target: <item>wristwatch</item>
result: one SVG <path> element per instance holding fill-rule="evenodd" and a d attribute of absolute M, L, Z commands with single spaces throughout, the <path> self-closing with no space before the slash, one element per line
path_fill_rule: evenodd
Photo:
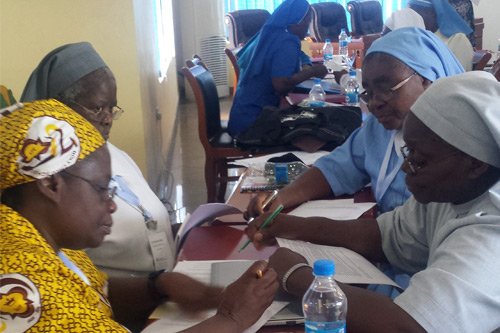
<path fill-rule="evenodd" d="M 156 287 L 156 281 L 161 274 L 165 272 L 165 270 L 157 270 L 159 271 L 154 271 L 148 274 L 148 288 L 152 295 L 157 296 L 160 300 L 164 301 L 168 299 L 168 295 L 164 294 L 163 293 L 158 291 Z"/>

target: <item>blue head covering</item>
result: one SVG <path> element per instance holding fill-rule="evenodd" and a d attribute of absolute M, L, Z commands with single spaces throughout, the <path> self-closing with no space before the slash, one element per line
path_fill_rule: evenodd
<path fill-rule="evenodd" d="M 470 27 L 456 11 L 447 0 L 409 0 L 407 5 L 417 5 L 425 7 L 433 7 L 436 13 L 437 23 L 440 31 L 444 36 L 449 37 L 456 33 L 463 33 L 466 35 L 470 34 L 473 31 Z"/>
<path fill-rule="evenodd" d="M 398 29 L 374 41 L 368 50 L 366 55 L 377 52 L 385 53 L 393 56 L 401 61 L 414 70 L 423 77 L 433 82 L 438 78 L 463 73 L 464 69 L 448 47 L 432 32 L 415 27 L 407 27 Z"/>
<path fill-rule="evenodd" d="M 286 0 L 275 10 L 258 33 L 242 48 L 238 54 L 240 67 L 244 69 L 242 78 L 240 83 L 244 83 L 247 79 L 259 74 L 262 72 L 269 51 L 274 43 L 283 41 L 287 39 L 295 40 L 300 49 L 300 41 L 298 37 L 286 30 L 289 25 L 300 23 L 309 10 L 309 3 L 305 0 Z"/>

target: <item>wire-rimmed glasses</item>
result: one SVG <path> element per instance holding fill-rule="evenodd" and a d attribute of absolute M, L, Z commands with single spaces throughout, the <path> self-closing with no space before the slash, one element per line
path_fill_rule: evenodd
<path fill-rule="evenodd" d="M 372 93 L 368 94 L 366 90 L 358 95 L 361 101 L 368 105 L 370 101 L 373 97 L 376 94 L 379 99 L 383 102 L 386 102 L 390 100 L 395 96 L 392 94 L 403 86 L 414 76 L 418 74 L 416 71 L 409 76 L 391 88 L 382 90 L 383 89 L 377 90 L 375 89 Z"/>
<path fill-rule="evenodd" d="M 427 163 L 430 162 L 435 163 L 439 161 L 443 160 L 459 153 L 460 153 L 460 150 L 455 150 L 436 159 L 425 161 L 416 162 L 411 160 L 410 160 L 409 156 L 410 152 L 408 147 L 406 145 L 401 147 L 400 146 L 400 151 L 404 159 L 407 163 L 410 169 L 415 176 L 417 174 L 417 170 L 421 169 L 426 166 Z"/>
<path fill-rule="evenodd" d="M 71 176 L 77 178 L 86 182 L 97 192 L 103 201 L 109 201 L 113 200 L 117 190 L 117 186 L 112 186 L 104 187 L 76 174 L 71 173 L 65 170 L 62 171 L 62 172 Z"/>
<path fill-rule="evenodd" d="M 103 117 L 104 114 L 105 116 L 105 111 L 104 113 L 105 108 L 100 106 L 92 109 L 88 108 L 73 100 L 70 100 L 70 102 L 75 104 L 81 107 L 87 111 L 88 112 L 92 114 L 97 118 Z M 112 119 L 115 120 L 119 119 L 120 117 L 124 112 L 124 111 L 121 107 L 117 106 L 113 106 L 110 111 L 112 115 Z"/>

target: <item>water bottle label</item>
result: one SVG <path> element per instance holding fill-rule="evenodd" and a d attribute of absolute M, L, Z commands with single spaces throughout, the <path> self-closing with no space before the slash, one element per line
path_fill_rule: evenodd
<path fill-rule="evenodd" d="M 324 57 L 324 59 L 325 61 L 329 61 L 333 59 L 333 54 L 326 54 L 325 52 Z"/>
<path fill-rule="evenodd" d="M 356 93 L 347 93 L 346 96 L 345 101 L 348 105 L 349 104 L 359 103 L 359 95 Z"/>
<path fill-rule="evenodd" d="M 345 333 L 346 331 L 345 321 L 329 322 L 315 322 L 306 320 L 305 323 L 305 332 L 308 333 L 308 332 L 313 333 L 311 332 L 318 333 Z"/>
<path fill-rule="evenodd" d="M 339 42 L 339 47 L 347 47 L 348 42 L 346 41 L 348 40 L 342 40 L 340 41 Z"/>
<path fill-rule="evenodd" d="M 311 101 L 310 103 L 310 107 L 323 107 L 325 104 L 325 102 L 323 101 Z"/>

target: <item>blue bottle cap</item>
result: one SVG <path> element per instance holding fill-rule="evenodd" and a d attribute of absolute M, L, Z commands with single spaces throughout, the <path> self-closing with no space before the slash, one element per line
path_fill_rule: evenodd
<path fill-rule="evenodd" d="M 314 262 L 314 275 L 319 276 L 327 276 L 334 275 L 335 273 L 335 265 L 333 261 L 325 259 L 321 259 Z"/>
<path fill-rule="evenodd" d="M 314 84 L 321 84 L 322 80 L 321 78 L 314 78 Z"/>
<path fill-rule="evenodd" d="M 341 28 L 341 32 L 345 32 L 345 28 Z"/>
<path fill-rule="evenodd" d="M 325 39 L 325 43 L 330 43 L 331 42 L 330 39 Z"/>
<path fill-rule="evenodd" d="M 352 70 L 354 71 L 350 71 L 349 74 L 351 76 L 356 76 L 356 71 Z"/>

